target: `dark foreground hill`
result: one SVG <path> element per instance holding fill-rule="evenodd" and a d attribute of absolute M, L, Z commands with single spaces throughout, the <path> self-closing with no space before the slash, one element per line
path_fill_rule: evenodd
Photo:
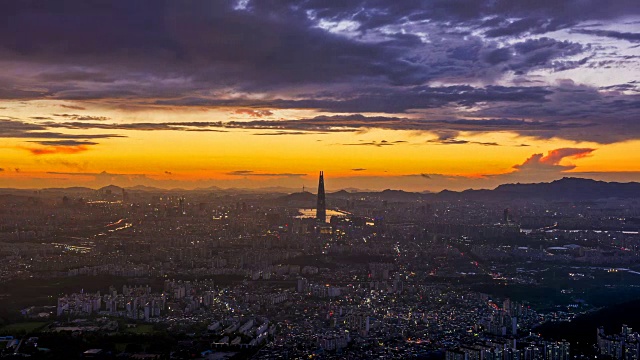
<path fill-rule="evenodd" d="M 571 342 L 573 347 L 584 352 L 591 350 L 591 345 L 596 342 L 596 332 L 598 327 L 603 326 L 606 334 L 619 334 L 623 323 L 634 329 L 634 331 L 640 327 L 640 299 L 624 303 L 607 307 L 597 311 L 580 316 L 570 322 L 547 322 L 534 330 L 539 333 L 544 337 L 549 339 L 560 340 L 565 339 Z"/>

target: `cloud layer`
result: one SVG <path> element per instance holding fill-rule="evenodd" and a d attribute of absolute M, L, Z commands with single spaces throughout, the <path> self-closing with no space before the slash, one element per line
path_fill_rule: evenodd
<path fill-rule="evenodd" d="M 546 81 L 538 75 L 581 69 L 620 67 L 620 71 L 639 72 L 639 53 L 628 45 L 640 40 L 636 25 L 640 12 L 634 1 L 621 0 L 603 7 L 599 1 L 522 1 L 407 1 L 377 0 L 343 3 L 320 1 L 290 2 L 249 1 L 238 6 L 237 1 L 197 2 L 113 1 L 108 6 L 98 1 L 73 0 L 60 3 L 7 2 L 0 5 L 0 64 L 6 69 L 1 77 L 0 100 L 58 99 L 70 101 L 108 101 L 116 106 L 231 107 L 235 114 L 259 118 L 273 116 L 273 109 L 310 109 L 327 112 L 396 114 L 436 110 L 464 118 L 513 118 L 552 124 L 571 122 L 608 130 L 601 142 L 623 141 L 640 135 L 635 119 L 640 103 L 637 82 L 613 84 L 626 91 L 602 91 L 596 84 L 582 85 Z M 53 114 L 74 121 L 106 121 L 105 115 Z M 573 140 L 593 140 L 588 131 L 577 131 L 558 135 Z M 628 18 L 624 32 L 607 28 Z M 67 109 L 84 109 L 79 105 L 66 105 Z"/>

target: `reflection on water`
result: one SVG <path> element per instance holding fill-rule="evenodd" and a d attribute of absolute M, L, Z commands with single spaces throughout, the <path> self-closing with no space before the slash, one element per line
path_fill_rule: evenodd
<path fill-rule="evenodd" d="M 316 214 L 316 209 L 314 208 L 312 209 L 299 209 L 299 210 L 300 215 L 296 217 L 298 218 L 315 218 Z M 334 210 L 327 209 L 326 212 L 326 222 L 329 222 L 331 217 L 334 216 L 345 216 L 349 214 L 346 212 Z"/>

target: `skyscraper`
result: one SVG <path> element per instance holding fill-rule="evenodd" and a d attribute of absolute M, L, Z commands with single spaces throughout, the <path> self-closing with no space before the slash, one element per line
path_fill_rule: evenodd
<path fill-rule="evenodd" d="M 179 200 L 179 210 L 181 215 L 185 215 L 186 214 L 185 209 L 185 199 L 184 197 L 180 197 Z"/>
<path fill-rule="evenodd" d="M 326 222 L 326 208 L 325 195 L 324 182 L 323 171 L 320 171 L 317 198 L 316 217 L 317 221 Z"/>
<path fill-rule="evenodd" d="M 507 207 L 503 212 L 503 223 L 505 224 L 509 224 L 511 219 L 510 215 L 509 210 Z"/>

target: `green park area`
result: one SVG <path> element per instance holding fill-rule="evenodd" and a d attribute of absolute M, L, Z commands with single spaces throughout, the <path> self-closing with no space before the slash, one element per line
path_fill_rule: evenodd
<path fill-rule="evenodd" d="M 136 334 L 141 334 L 139 335 L 146 334 L 152 334 L 154 331 L 153 325 L 147 324 L 138 324 L 137 326 L 133 327 L 126 328 L 124 331 L 125 333 Z"/>
<path fill-rule="evenodd" d="M 25 334 L 33 332 L 38 330 L 44 327 L 48 323 L 44 322 L 24 322 L 20 323 L 16 323 L 7 325 L 0 327 L 0 334 L 12 335 Z"/>

